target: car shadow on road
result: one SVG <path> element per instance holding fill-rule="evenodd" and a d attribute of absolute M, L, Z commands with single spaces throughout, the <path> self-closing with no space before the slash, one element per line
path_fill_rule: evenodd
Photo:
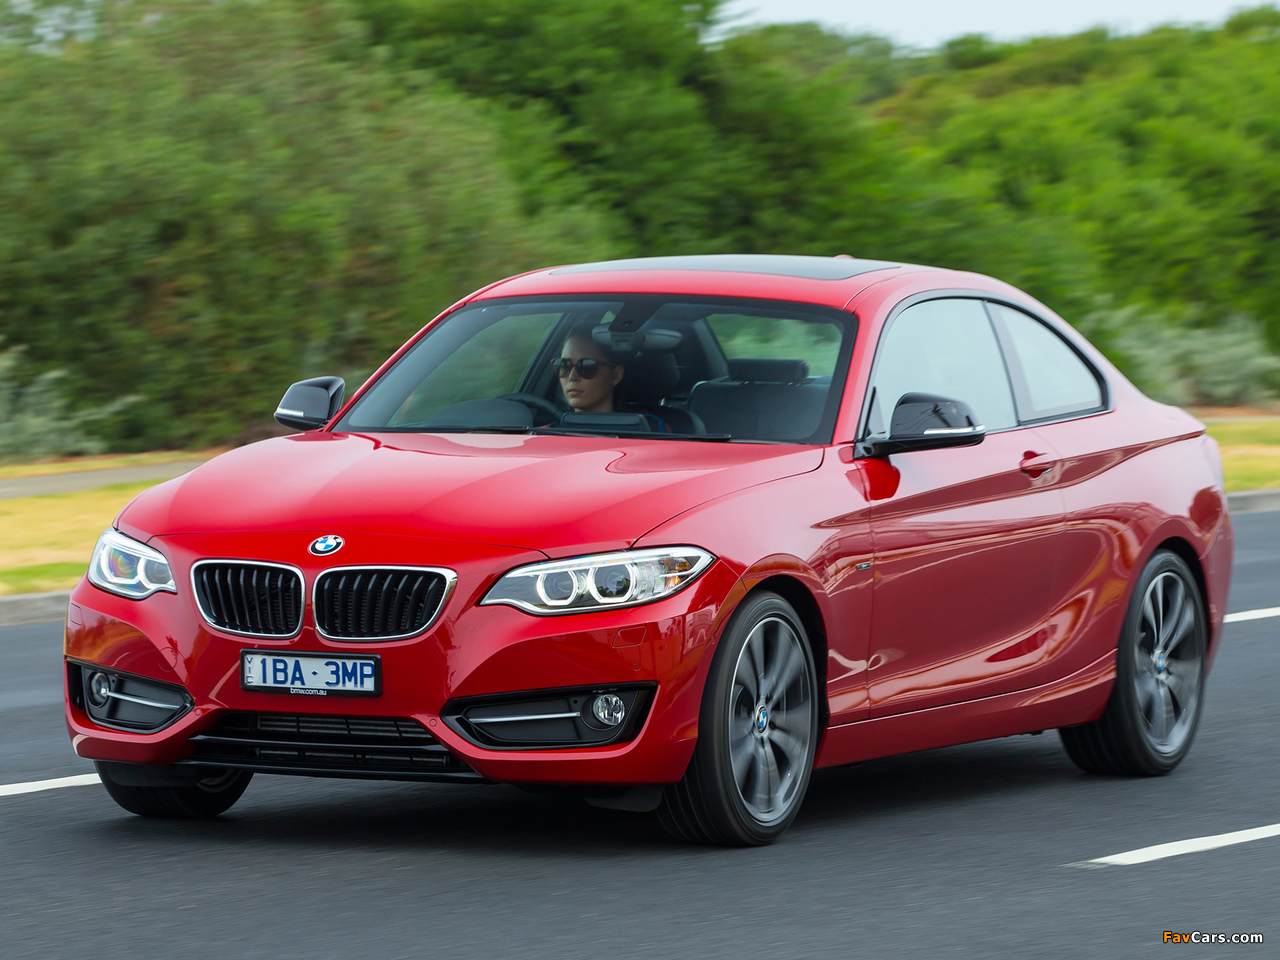
<path fill-rule="evenodd" d="M 541 856 L 603 857 L 646 851 L 665 857 L 682 851 L 703 856 L 710 852 L 671 841 L 652 815 L 596 809 L 572 798 L 531 794 L 509 786 L 385 783 L 311 780 L 285 777 L 258 777 L 238 806 L 218 820 L 199 822 L 152 821 L 126 816 L 83 825 L 118 840 L 148 838 L 183 843 L 298 845 L 314 849 L 318 843 L 337 849 L 526 853 Z M 879 830 L 896 815 L 908 820 L 927 806 L 942 810 L 979 801 L 1058 789 L 1082 777 L 1062 752 L 1056 737 L 995 741 L 906 755 L 817 772 L 794 830 L 807 834 L 833 826 L 856 828 L 860 821 L 875 820 Z"/>
<path fill-rule="evenodd" d="M 921 807 L 948 807 L 985 798 L 1007 798 L 1021 793 L 1060 789 L 1069 783 L 1091 782 L 1070 762 L 1055 732 L 1049 731 L 1041 735 L 1013 737 L 890 757 L 815 772 L 798 823 L 832 819 L 845 820 L 918 813 Z"/>

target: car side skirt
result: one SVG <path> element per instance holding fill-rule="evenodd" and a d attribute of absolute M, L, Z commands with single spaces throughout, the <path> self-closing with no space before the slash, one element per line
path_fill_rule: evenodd
<path fill-rule="evenodd" d="M 815 765 L 822 768 L 910 752 L 960 744 L 1091 722 L 1101 716 L 1116 676 L 1116 652 L 1112 650 L 1086 667 L 1069 676 L 1044 685 L 1010 693 L 835 726 L 827 730 Z"/>

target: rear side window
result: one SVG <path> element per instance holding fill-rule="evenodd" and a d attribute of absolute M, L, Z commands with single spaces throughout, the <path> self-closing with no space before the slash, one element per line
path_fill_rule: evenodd
<path fill-rule="evenodd" d="M 1095 373 L 1066 341 L 1042 322 L 1018 310 L 1000 304 L 990 303 L 993 318 L 1004 334 L 1006 344 L 1013 354 L 1010 365 L 1021 420 L 1028 421 L 1058 417 L 1101 408 L 1103 404 L 1102 387 Z"/>
<path fill-rule="evenodd" d="M 880 344 L 873 380 L 875 399 L 868 426 L 871 433 L 879 433 L 891 420 L 897 401 L 906 393 L 929 393 L 969 404 L 988 431 L 1011 428 L 1017 424 L 1010 382 L 992 324 L 981 301 L 972 299 L 942 299 L 927 301 L 907 308 L 892 321 Z"/>

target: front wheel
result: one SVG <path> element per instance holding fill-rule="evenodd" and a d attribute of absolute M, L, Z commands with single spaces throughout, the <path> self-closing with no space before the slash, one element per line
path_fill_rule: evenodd
<path fill-rule="evenodd" d="M 795 818 L 807 789 L 819 738 L 818 696 L 815 663 L 806 632 L 794 609 L 778 595 L 763 592 L 748 597 L 730 621 L 709 670 L 699 718 L 699 733 L 694 755 L 682 781 L 666 787 L 657 813 L 664 827 L 676 838 L 690 842 L 740 846 L 767 844 L 780 836 Z"/>
<path fill-rule="evenodd" d="M 218 771 L 189 783 L 154 785 L 137 785 L 123 782 L 112 774 L 112 765 L 98 763 L 95 768 L 107 792 L 118 805 L 129 812 L 143 817 L 169 819 L 202 819 L 215 817 L 223 813 L 236 803 L 245 791 L 253 775 L 251 771 L 227 769 Z"/>
<path fill-rule="evenodd" d="M 1197 582 L 1183 559 L 1168 550 L 1155 552 L 1140 576 L 1131 601 L 1118 647 L 1115 686 L 1101 718 L 1097 722 L 1059 730 L 1069 757 L 1086 772 L 1146 777 L 1172 772 L 1188 752 L 1198 724 L 1202 708 L 1208 635 L 1202 598 Z"/>

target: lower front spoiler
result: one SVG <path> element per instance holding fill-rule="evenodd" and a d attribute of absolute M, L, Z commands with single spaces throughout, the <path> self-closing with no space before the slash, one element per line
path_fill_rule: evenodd
<path fill-rule="evenodd" d="M 176 762 L 173 767 L 193 770 L 206 769 L 225 769 L 229 768 L 268 774 L 280 774 L 323 778 L 423 782 L 438 782 L 488 784 L 495 783 L 473 770 L 420 772 L 416 771 L 402 771 L 398 772 L 270 764 L 247 761 L 228 762 L 224 761 L 213 762 L 206 760 L 187 758 Z"/>
<path fill-rule="evenodd" d="M 229 711 L 221 714 L 213 725 L 190 736 L 187 741 L 193 752 L 175 762 L 175 766 L 201 766 L 320 777 L 422 781 L 477 782 L 485 779 L 436 738 L 422 723 L 410 718 L 302 714 L 283 714 Z"/>

